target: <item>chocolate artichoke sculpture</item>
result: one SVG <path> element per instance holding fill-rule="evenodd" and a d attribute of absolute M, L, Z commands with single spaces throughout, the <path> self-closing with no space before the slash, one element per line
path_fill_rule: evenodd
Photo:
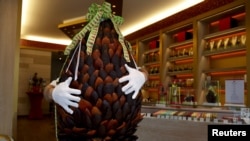
<path fill-rule="evenodd" d="M 139 123 L 142 119 L 141 110 L 141 105 L 142 97 L 140 93 L 138 95 L 135 99 L 132 98 L 132 94 L 125 95 L 121 88 L 127 83 L 119 83 L 118 79 L 128 74 L 124 64 L 136 69 L 136 65 L 130 53 L 130 44 L 126 41 L 124 39 L 117 26 L 123 22 L 122 18 L 111 14 L 111 8 L 109 3 L 105 2 L 103 5 L 92 4 L 87 15 L 89 22 L 73 39 L 71 44 L 66 48 L 65 52 L 68 56 L 60 75 L 60 82 L 64 81 L 69 77 L 73 77 L 73 79 L 69 87 L 81 90 L 80 100 L 78 108 L 70 107 L 74 110 L 73 114 L 68 114 L 63 108 L 56 104 L 56 114 L 57 136 L 60 141 L 119 141 L 132 141 L 138 138 L 134 134 Z"/>
<path fill-rule="evenodd" d="M 217 95 L 213 87 L 214 86 L 209 86 L 208 91 L 206 97 L 206 99 L 208 103 L 216 103 L 217 101 Z"/>

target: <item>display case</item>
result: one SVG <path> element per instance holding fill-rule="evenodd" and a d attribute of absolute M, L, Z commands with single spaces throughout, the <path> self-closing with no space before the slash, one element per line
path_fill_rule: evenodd
<path fill-rule="evenodd" d="M 208 125 L 237 125 L 241 126 L 241 125 L 245 126 L 250 124 L 250 108 L 243 108 L 239 111 L 230 110 L 222 109 L 200 108 L 191 109 L 189 108 L 173 108 L 169 107 L 163 108 L 148 106 L 142 106 L 142 111 L 145 118 L 139 124 L 138 129 L 136 133 L 139 137 L 139 140 L 147 141 L 152 139 L 161 141 L 162 140 L 167 140 L 174 141 L 178 140 L 193 141 L 207 141 L 208 137 Z"/>
<path fill-rule="evenodd" d="M 194 57 L 193 34 L 193 25 L 189 23 L 164 32 L 163 41 L 163 47 L 164 57 L 163 61 L 164 71 L 164 84 L 168 91 L 167 95 L 168 95 L 167 103 L 172 105 L 175 104 L 192 104 L 195 102 L 194 95 L 194 90 L 193 83 L 194 79 L 193 75 Z"/>
<path fill-rule="evenodd" d="M 200 60 L 199 65 L 200 74 L 199 75 L 200 80 L 199 80 L 201 84 L 205 84 L 211 81 L 217 80 L 220 84 L 220 94 L 218 98 L 220 100 L 217 102 L 223 104 L 221 105 L 230 104 L 225 99 L 226 95 L 225 90 L 225 80 L 236 80 L 240 79 L 244 80 L 247 71 L 246 68 L 247 64 L 246 53 L 246 28 L 245 24 L 246 14 L 244 5 L 240 5 L 202 19 L 198 21 L 198 45 L 199 55 L 198 59 Z M 201 94 L 199 104 L 203 104 L 206 100 L 207 95 L 205 87 L 202 87 L 201 91 L 197 92 Z M 247 89 L 246 86 L 244 92 L 246 96 Z"/>
<path fill-rule="evenodd" d="M 250 124 L 249 122 L 250 116 L 250 108 L 241 108 L 238 110 L 230 110 L 226 107 L 222 109 L 213 109 L 205 107 L 205 108 L 192 109 L 183 107 L 181 108 L 167 107 L 163 108 L 161 107 L 157 107 L 143 106 L 142 109 L 143 115 L 146 117 L 151 117 L 159 119 L 166 119 L 181 120 L 188 121 L 203 122 L 231 124 Z"/>
<path fill-rule="evenodd" d="M 161 84 L 160 73 L 161 75 L 161 58 L 160 49 L 161 43 L 160 38 L 160 34 L 156 33 L 152 35 L 141 39 L 140 41 L 139 39 L 139 52 L 141 55 L 139 60 L 139 64 L 147 69 L 149 74 L 148 80 L 145 84 L 143 88 L 147 96 L 145 97 L 147 100 L 152 102 L 153 101 L 155 102 L 159 100 L 159 87 Z"/>

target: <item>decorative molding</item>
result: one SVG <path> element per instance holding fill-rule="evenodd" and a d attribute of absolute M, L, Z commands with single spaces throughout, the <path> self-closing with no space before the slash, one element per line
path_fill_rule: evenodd
<path fill-rule="evenodd" d="M 22 39 L 20 39 L 20 42 L 21 48 L 37 49 L 41 50 L 54 51 L 64 51 L 64 50 L 66 47 L 66 45 L 55 44 L 43 42 L 34 41 Z"/>

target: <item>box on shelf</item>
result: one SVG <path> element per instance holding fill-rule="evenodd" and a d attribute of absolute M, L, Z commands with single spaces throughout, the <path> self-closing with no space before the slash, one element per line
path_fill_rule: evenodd
<path fill-rule="evenodd" d="M 235 27 L 237 27 L 238 23 L 237 25 L 237 20 L 230 17 L 225 17 L 227 18 L 224 18 L 220 20 L 219 21 L 219 29 L 220 31 L 228 29 Z"/>
<path fill-rule="evenodd" d="M 149 49 L 152 49 L 159 48 L 159 41 L 157 40 L 152 40 L 154 41 L 150 41 L 149 44 Z"/>
<path fill-rule="evenodd" d="M 179 32 L 177 35 L 177 40 L 176 38 L 177 42 L 180 42 L 191 39 L 193 38 L 193 34 L 190 32 L 182 31 L 184 32 Z"/>

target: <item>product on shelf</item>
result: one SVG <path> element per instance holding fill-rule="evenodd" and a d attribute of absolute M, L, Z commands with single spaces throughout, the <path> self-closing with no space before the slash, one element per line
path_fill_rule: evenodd
<path fill-rule="evenodd" d="M 240 40 L 242 45 L 246 45 L 246 35 L 244 33 L 242 36 L 241 34 Z"/>
<path fill-rule="evenodd" d="M 208 90 L 208 94 L 207 92 L 206 97 L 207 102 L 212 103 L 216 103 L 217 101 L 217 97 L 215 92 L 211 86 L 210 86 Z"/>
<path fill-rule="evenodd" d="M 229 38 L 226 38 L 223 40 L 224 44 L 224 49 L 227 49 L 228 46 Z"/>
<path fill-rule="evenodd" d="M 224 30 L 229 29 L 235 27 L 237 27 L 238 23 L 237 20 L 231 17 L 226 17 L 224 18 L 219 20 L 219 30 Z"/>
<path fill-rule="evenodd" d="M 152 49 L 159 48 L 159 41 L 157 40 L 153 40 L 149 42 L 149 49 Z"/>
<path fill-rule="evenodd" d="M 231 39 L 231 41 L 232 47 L 236 47 L 236 44 L 238 40 L 237 38 L 239 38 L 237 36 L 233 36 Z"/>
<path fill-rule="evenodd" d="M 193 37 L 193 36 L 192 32 L 183 31 L 178 33 L 177 34 L 175 41 L 177 42 L 180 42 L 194 38 Z"/>

